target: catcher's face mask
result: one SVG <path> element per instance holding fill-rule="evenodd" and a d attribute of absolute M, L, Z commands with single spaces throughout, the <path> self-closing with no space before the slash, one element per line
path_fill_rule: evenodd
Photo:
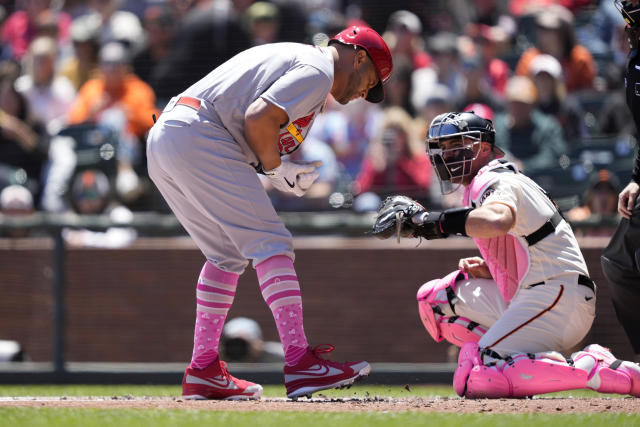
<path fill-rule="evenodd" d="M 470 175 L 472 170 L 472 163 L 477 157 L 482 140 L 480 131 L 458 132 L 456 128 L 454 133 L 442 132 L 442 136 L 439 136 L 441 129 L 435 129 L 433 125 L 429 131 L 429 136 L 427 140 L 427 153 L 440 181 L 441 190 L 442 194 L 450 194 L 458 189 L 466 177 Z M 440 127 L 448 127 L 452 125 L 444 124 Z"/>

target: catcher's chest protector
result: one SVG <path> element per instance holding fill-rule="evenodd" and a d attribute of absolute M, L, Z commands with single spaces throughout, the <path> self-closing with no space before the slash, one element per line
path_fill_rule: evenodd
<path fill-rule="evenodd" d="M 497 284 L 501 294 L 507 302 L 511 300 L 518 289 L 520 283 L 528 271 L 530 261 L 528 248 L 512 233 L 493 238 L 473 238 L 494 279 Z M 508 163 L 494 160 L 482 169 L 480 171 L 465 190 L 463 198 L 463 202 L 466 207 L 479 207 L 478 200 L 489 186 L 498 179 Z M 500 168 L 500 172 L 495 170 Z"/>

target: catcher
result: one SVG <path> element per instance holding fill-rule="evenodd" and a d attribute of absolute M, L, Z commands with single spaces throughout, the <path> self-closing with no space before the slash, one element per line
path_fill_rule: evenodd
<path fill-rule="evenodd" d="M 461 258 L 457 270 L 442 278 L 429 281 L 419 289 L 417 297 L 421 319 L 430 335 L 438 342 L 444 339 L 461 347 L 453 382 L 457 394 L 470 398 L 520 397 L 565 390 L 588 388 L 606 393 L 640 395 L 640 366 L 631 362 L 618 360 L 608 350 L 596 344 L 590 345 L 566 359 L 562 354 L 578 344 L 587 335 L 595 316 L 596 285 L 588 276 L 587 267 L 571 228 L 543 189 L 519 171 L 515 165 L 502 159 L 504 152 L 495 146 L 493 123 L 471 112 L 452 112 L 436 116 L 428 131 L 427 152 L 439 178 L 443 195 L 464 186 L 463 207 L 430 213 L 405 195 L 386 198 L 379 211 L 372 234 L 382 239 L 394 236 L 439 239 L 453 235 L 473 237 L 482 257 Z"/>

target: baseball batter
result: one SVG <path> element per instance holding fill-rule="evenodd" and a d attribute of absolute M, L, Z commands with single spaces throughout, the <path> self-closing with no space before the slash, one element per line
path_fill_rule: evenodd
<path fill-rule="evenodd" d="M 227 313 L 233 301 L 239 276 L 251 261 L 256 270 L 262 294 L 273 314 L 285 354 L 284 378 L 288 397 L 310 396 L 314 391 L 348 385 L 371 372 L 367 362 L 337 363 L 318 357 L 319 353 L 331 351 L 333 346 L 310 347 L 304 332 L 300 288 L 294 266 L 294 254 L 291 235 L 281 222 L 256 173 L 263 173 L 277 190 L 302 196 L 318 176 L 316 162 L 292 162 L 280 157 L 299 148 L 330 94 L 342 105 L 361 97 L 371 102 L 380 102 L 384 97 L 383 84 L 392 72 L 392 61 L 389 49 L 379 34 L 367 27 L 352 26 L 337 34 L 326 47 L 289 43 L 268 44 L 252 48 L 233 57 L 169 102 L 149 134 L 147 153 L 149 174 L 174 213 L 207 259 L 197 282 L 197 307 L 193 354 L 183 379 L 183 397 L 189 399 L 255 399 L 261 396 L 262 386 L 232 377 L 218 355 L 218 343 Z"/>
<path fill-rule="evenodd" d="M 378 213 L 374 234 L 382 238 L 398 235 L 435 239 L 456 235 L 473 237 L 482 257 L 461 258 L 457 270 L 442 278 L 430 281 L 420 288 L 417 296 L 421 319 L 430 335 L 437 341 L 446 340 L 461 347 L 458 364 L 454 377 L 454 388 L 459 395 L 474 398 L 521 397 L 564 390 L 588 388 L 601 392 L 640 395 L 640 367 L 634 363 L 617 360 L 606 348 L 593 344 L 567 358 L 561 354 L 579 344 L 589 331 L 595 316 L 596 285 L 588 276 L 587 267 L 571 228 L 543 189 L 519 171 L 513 163 L 500 159 L 505 154 L 494 144 L 495 132 L 491 122 L 471 112 L 453 113 L 438 115 L 430 125 L 427 142 L 430 159 L 439 177 L 444 194 L 464 185 L 463 207 L 437 212 L 427 212 L 422 206 L 403 196 L 394 196 L 387 199 Z"/>

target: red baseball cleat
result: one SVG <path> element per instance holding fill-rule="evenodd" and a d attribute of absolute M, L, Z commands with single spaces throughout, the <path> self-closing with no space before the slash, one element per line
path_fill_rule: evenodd
<path fill-rule="evenodd" d="M 195 369 L 189 366 L 185 371 L 182 384 L 182 398 L 189 400 L 204 400 L 208 399 L 229 400 L 237 400 L 260 399 L 263 389 L 260 385 L 247 381 L 235 378 L 228 373 L 226 363 L 219 360 L 219 356 L 213 363 L 206 368 L 201 370 Z"/>
<path fill-rule="evenodd" d="M 311 397 L 312 393 L 326 389 L 348 387 L 356 381 L 368 376 L 370 372 L 370 365 L 364 361 L 340 363 L 320 358 L 318 354 L 332 352 L 335 347 L 331 345 L 319 345 L 314 348 L 308 347 L 306 353 L 295 366 L 284 366 L 284 378 L 288 398 L 296 399 L 301 396 Z"/>

